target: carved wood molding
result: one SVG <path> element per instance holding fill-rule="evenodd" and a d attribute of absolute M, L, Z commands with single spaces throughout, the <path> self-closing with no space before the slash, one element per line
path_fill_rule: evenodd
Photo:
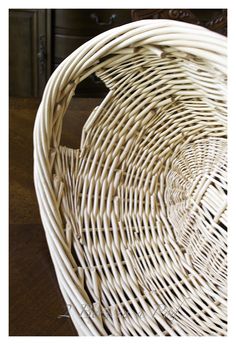
<path fill-rule="evenodd" d="M 177 20 L 194 24 L 203 26 L 211 30 L 222 34 L 227 36 L 227 10 L 225 9 L 200 10 L 190 9 L 135 9 L 131 11 L 132 20 L 151 19 L 166 19 Z"/>
<path fill-rule="evenodd" d="M 213 31 L 221 33 L 226 36 L 227 36 L 227 10 L 226 9 L 222 10 L 222 13 L 217 16 L 215 16 L 208 21 L 205 26 L 209 29 Z"/>

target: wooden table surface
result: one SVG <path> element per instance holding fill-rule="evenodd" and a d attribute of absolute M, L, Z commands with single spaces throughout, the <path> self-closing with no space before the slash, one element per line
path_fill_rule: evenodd
<path fill-rule="evenodd" d="M 58 286 L 40 218 L 33 183 L 33 145 L 32 136 L 35 117 L 39 103 L 37 99 L 15 99 L 10 99 L 10 176 L 10 227 L 9 231 L 10 247 L 9 266 L 10 270 L 9 277 L 10 296 L 9 301 L 9 336 L 59 336 L 77 335 L 70 318 L 59 316 L 66 313 L 66 307 Z M 88 99 L 74 98 L 71 103 L 64 120 L 62 138 L 62 144 L 75 148 L 79 147 L 81 130 L 84 123 L 93 108 L 100 103 L 101 99 Z"/>

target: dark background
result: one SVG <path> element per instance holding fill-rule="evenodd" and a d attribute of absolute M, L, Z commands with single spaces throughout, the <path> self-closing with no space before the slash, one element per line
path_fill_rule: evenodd
<path fill-rule="evenodd" d="M 66 307 L 59 290 L 40 218 L 33 182 L 33 153 L 32 136 L 35 117 L 42 93 L 46 83 L 51 74 L 64 58 L 86 41 L 100 33 L 112 28 L 135 20 L 160 18 L 178 20 L 204 26 L 216 32 L 227 35 L 227 11 L 223 9 L 116 9 L 75 9 L 71 10 L 55 9 L 10 9 L 9 14 L 9 70 L 10 100 L 9 105 L 10 115 L 9 119 L 10 139 L 10 167 L 9 171 L 10 189 L 10 217 L 9 221 L 10 227 L 9 237 L 10 241 L 9 274 L 10 295 L 9 306 L 10 313 L 9 320 L 9 334 L 13 336 L 25 335 L 36 336 L 76 335 L 76 331 L 66 313 Z M 63 126 L 62 144 L 72 147 L 78 147 L 81 131 L 84 123 L 93 108 L 99 104 L 106 93 L 105 87 L 96 76 L 92 75 L 80 84 L 77 91 L 78 97 L 74 97 L 67 112 Z"/>
<path fill-rule="evenodd" d="M 226 29 L 227 14 L 226 10 L 218 9 L 191 9 L 88 9 L 65 9 L 11 9 L 9 12 L 10 62 L 10 95 L 20 97 L 37 97 L 41 96 L 45 85 L 49 77 L 55 68 L 72 52 L 81 45 L 93 37 L 107 30 L 136 20 L 160 18 L 178 20 L 204 26 L 212 30 L 226 35 L 227 27 Z M 103 85 L 95 75 L 91 75 L 87 80 L 83 81 L 79 87 L 79 95 L 83 97 L 93 97 L 104 96 L 105 89 Z"/>

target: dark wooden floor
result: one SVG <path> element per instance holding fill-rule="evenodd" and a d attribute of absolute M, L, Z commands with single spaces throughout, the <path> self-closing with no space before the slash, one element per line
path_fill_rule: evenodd
<path fill-rule="evenodd" d="M 39 100 L 35 99 L 10 99 L 10 175 L 10 227 L 9 231 L 10 247 L 9 265 L 10 269 L 9 276 L 10 295 L 9 304 L 10 315 L 9 320 L 9 336 L 38 336 L 77 335 L 70 318 L 58 316 L 66 314 L 66 307 L 58 287 L 43 228 L 41 224 L 33 182 L 33 146 L 32 135 L 34 122 Z M 71 147 L 79 147 L 81 129 L 90 112 L 102 100 L 96 99 L 78 99 L 73 99 L 65 118 L 61 143 Z"/>

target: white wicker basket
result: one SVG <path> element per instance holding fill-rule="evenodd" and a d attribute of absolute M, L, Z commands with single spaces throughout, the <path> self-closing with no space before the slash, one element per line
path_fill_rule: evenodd
<path fill-rule="evenodd" d="M 48 82 L 37 115 L 34 131 L 34 179 L 41 216 L 58 281 L 72 320 L 79 335 L 226 335 L 226 329 L 226 95 L 226 41 L 224 37 L 198 26 L 167 20 L 145 20 L 128 24 L 103 33 L 80 47 L 61 63 Z M 83 129 L 80 148 L 76 150 L 60 146 L 60 141 L 63 117 L 78 84 L 94 72 L 104 81 L 110 91 L 101 104 L 92 112 Z"/>

